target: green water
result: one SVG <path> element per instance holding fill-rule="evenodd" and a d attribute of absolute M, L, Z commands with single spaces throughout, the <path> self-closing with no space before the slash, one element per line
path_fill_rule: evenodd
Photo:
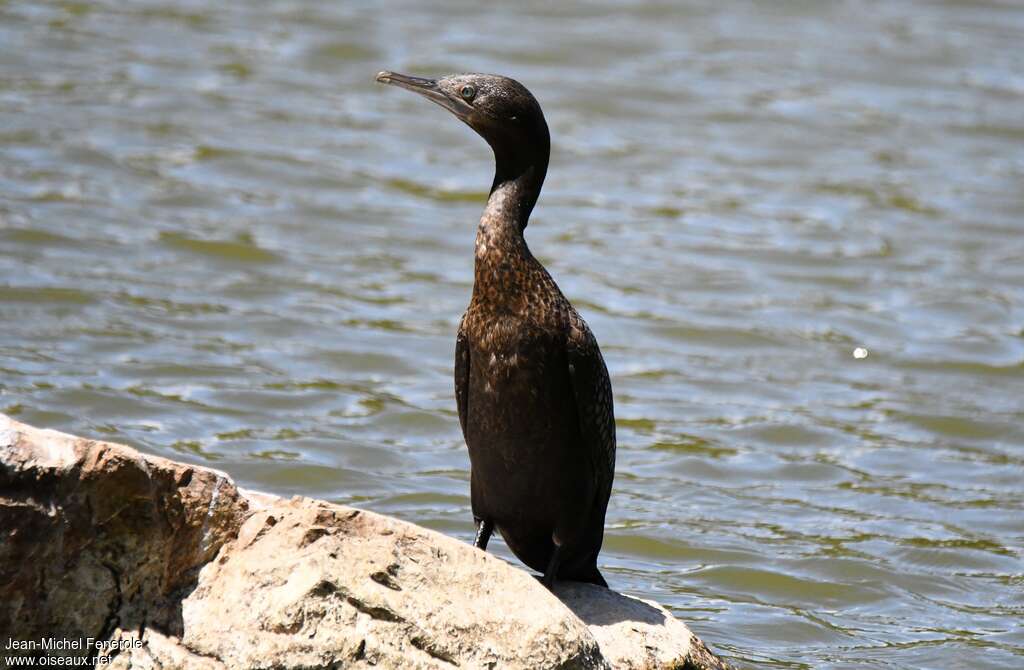
<path fill-rule="evenodd" d="M 488 150 L 472 132 L 423 100 L 373 83 L 380 68 L 427 75 L 475 69 L 511 74 L 530 86 L 545 107 L 555 145 L 548 181 L 528 234 L 529 243 L 591 324 L 610 364 L 619 418 L 619 461 L 601 567 L 614 588 L 664 602 L 740 668 L 1023 668 L 1024 651 L 1024 6 L 1014 2 L 528 3 L 483 10 L 474 3 L 33 2 L 0 0 L 0 410 L 30 423 L 127 443 L 163 456 L 220 467 L 251 488 L 321 497 L 385 512 L 469 539 L 468 467 L 450 382 L 455 331 L 471 289 L 473 232 L 492 173 Z"/>

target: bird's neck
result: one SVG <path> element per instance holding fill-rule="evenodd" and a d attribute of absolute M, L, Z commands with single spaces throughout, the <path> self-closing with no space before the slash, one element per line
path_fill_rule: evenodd
<path fill-rule="evenodd" d="M 499 164 L 490 195 L 477 230 L 475 250 L 475 271 L 474 294 L 489 293 L 489 300 L 519 300 L 520 280 L 526 277 L 524 271 L 534 261 L 524 238 L 523 233 L 542 186 L 547 165 L 532 165 L 512 175 L 504 174 Z M 489 291 L 490 286 L 496 290 Z"/>

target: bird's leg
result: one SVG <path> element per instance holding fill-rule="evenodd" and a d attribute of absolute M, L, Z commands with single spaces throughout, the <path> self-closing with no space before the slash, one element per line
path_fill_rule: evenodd
<path fill-rule="evenodd" d="M 474 542 L 474 547 L 478 548 L 485 551 L 489 540 L 494 528 L 493 520 L 489 519 L 475 519 L 477 526 L 476 536 Z"/>
<path fill-rule="evenodd" d="M 552 590 L 562 558 L 562 545 L 556 543 L 547 567 L 542 579 L 542 583 L 550 590 Z"/>

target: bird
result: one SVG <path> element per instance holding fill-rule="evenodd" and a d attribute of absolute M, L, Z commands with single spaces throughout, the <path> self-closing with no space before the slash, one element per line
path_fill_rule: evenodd
<path fill-rule="evenodd" d="M 456 339 L 454 375 L 457 410 L 470 461 L 470 500 L 476 531 L 474 546 L 484 551 L 495 528 L 511 551 L 527 566 L 542 573 L 542 583 L 550 590 L 558 579 L 608 586 L 596 563 L 603 541 L 605 519 L 614 477 L 616 446 L 613 394 L 607 367 L 592 331 L 529 248 L 523 234 L 542 188 L 550 157 L 550 133 L 540 105 L 527 88 L 510 77 L 476 73 L 447 75 L 433 80 L 383 70 L 375 80 L 412 91 L 443 107 L 482 137 L 494 152 L 495 170 L 490 192 L 476 231 L 473 287 L 470 302 L 460 322 Z"/>

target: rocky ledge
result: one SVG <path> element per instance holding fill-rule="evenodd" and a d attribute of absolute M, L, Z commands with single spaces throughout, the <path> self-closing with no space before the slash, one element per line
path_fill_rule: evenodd
<path fill-rule="evenodd" d="M 728 668 L 687 627 L 659 605 L 587 584 L 559 583 L 554 596 L 527 572 L 450 537 L 386 516 L 305 498 L 284 499 L 238 489 L 227 474 L 142 454 L 128 447 L 34 428 L 0 415 L 0 631 L 7 631 L 3 655 L 92 656 L 99 645 L 105 657 L 96 667 L 129 668 L 530 668 Z"/>

